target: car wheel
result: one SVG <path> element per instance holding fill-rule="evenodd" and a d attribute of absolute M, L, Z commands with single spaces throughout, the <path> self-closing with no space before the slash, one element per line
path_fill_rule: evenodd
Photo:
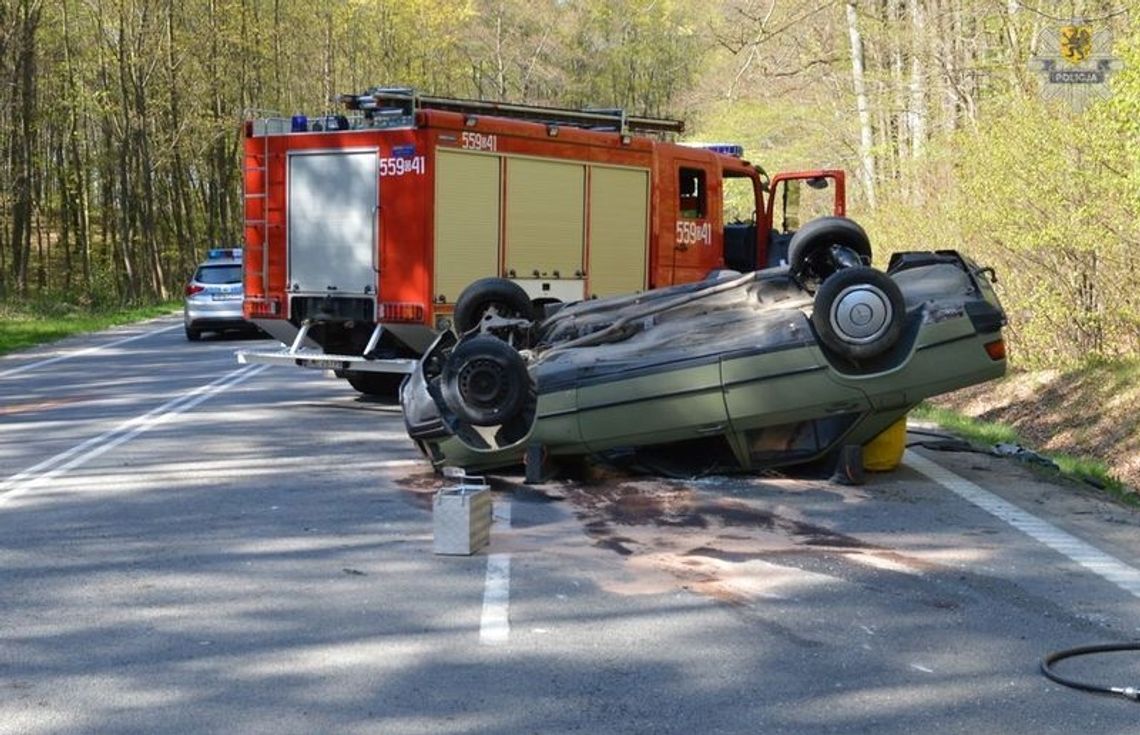
<path fill-rule="evenodd" d="M 516 417 L 525 406 L 530 380 L 524 361 L 517 351 L 506 343 L 491 336 L 477 335 L 462 342 L 453 349 L 444 366 L 441 377 L 441 393 L 445 405 L 460 419 L 476 426 L 498 426 Z"/>
<path fill-rule="evenodd" d="M 185 328 L 185 336 L 188 341 L 200 341 L 201 337 L 201 331 L 187 326 Z"/>
<path fill-rule="evenodd" d="M 816 293 L 811 320 L 823 344 L 841 356 L 851 359 L 867 359 L 882 354 L 896 343 L 903 329 L 905 318 L 905 301 L 897 284 L 886 274 L 868 267 L 856 267 L 839 270 L 827 278 Z"/>
<path fill-rule="evenodd" d="M 534 320 L 534 310 L 530 298 L 519 285 L 507 279 L 491 277 L 478 280 L 464 289 L 456 303 L 453 319 L 456 332 L 461 335 L 475 328 L 488 316 L 493 315 L 508 318 Z"/>
<path fill-rule="evenodd" d="M 794 234 L 788 246 L 788 260 L 792 274 L 798 278 L 822 280 L 840 268 L 869 262 L 872 254 L 869 238 L 861 226 L 852 220 L 844 217 L 829 216 L 817 218 L 807 223 Z"/>
<path fill-rule="evenodd" d="M 401 373 L 373 373 L 349 372 L 343 375 L 353 388 L 364 395 L 390 399 L 394 399 L 398 396 L 398 392 L 405 375 Z"/>

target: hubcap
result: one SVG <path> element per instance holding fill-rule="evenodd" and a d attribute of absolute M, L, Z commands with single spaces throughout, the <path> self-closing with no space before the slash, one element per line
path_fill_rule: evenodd
<path fill-rule="evenodd" d="M 473 360 L 464 365 L 458 377 L 458 386 L 460 394 L 468 404 L 481 408 L 496 408 L 507 388 L 502 367 L 497 363 L 486 358 Z"/>
<path fill-rule="evenodd" d="M 890 325 L 893 312 L 890 302 L 885 293 L 876 287 L 865 284 L 857 284 L 849 287 L 840 292 L 833 304 L 830 315 L 830 322 L 838 337 L 844 341 L 853 344 L 864 344 L 872 342 L 885 334 Z"/>

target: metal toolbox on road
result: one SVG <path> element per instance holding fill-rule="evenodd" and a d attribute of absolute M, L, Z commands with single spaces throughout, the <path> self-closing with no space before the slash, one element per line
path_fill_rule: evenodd
<path fill-rule="evenodd" d="M 492 504 L 490 490 L 481 477 L 469 477 L 463 476 L 458 487 L 442 490 L 436 493 L 433 504 L 433 523 L 434 527 L 433 550 L 436 555 L 472 555 L 489 543 L 492 518 Z"/>

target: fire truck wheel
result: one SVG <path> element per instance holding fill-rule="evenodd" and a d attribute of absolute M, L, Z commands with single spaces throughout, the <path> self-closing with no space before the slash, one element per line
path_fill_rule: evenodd
<path fill-rule="evenodd" d="M 875 357 L 890 349 L 900 337 L 905 323 L 905 300 L 897 284 L 886 274 L 868 267 L 854 267 L 840 270 L 828 277 L 816 293 L 811 321 L 823 344 L 843 357 L 857 360 Z"/>
<path fill-rule="evenodd" d="M 399 388 L 405 376 L 399 373 L 372 373 L 350 372 L 345 374 L 345 378 L 353 388 L 362 394 L 384 398 L 395 399 L 398 395 Z"/>
<path fill-rule="evenodd" d="M 447 407 L 460 419 L 476 426 L 496 426 L 506 423 L 515 417 L 525 406 L 530 380 L 524 361 L 517 351 L 505 342 L 487 335 L 476 335 L 461 342 L 452 350 L 443 369 L 440 382 L 442 398 Z"/>
<path fill-rule="evenodd" d="M 839 268 L 851 263 L 837 263 L 833 247 L 847 250 L 847 255 L 854 255 L 865 264 L 870 262 L 872 252 L 869 238 L 861 226 L 854 221 L 844 217 L 828 216 L 812 220 L 801 227 L 793 236 L 788 247 L 789 262 L 792 274 L 798 278 L 822 280 Z"/>
<path fill-rule="evenodd" d="M 465 288 L 457 301 L 453 318 L 457 334 L 461 335 L 478 326 L 486 316 L 493 315 L 508 318 L 534 319 L 534 311 L 529 297 L 519 285 L 507 279 L 492 277 L 477 280 Z"/>

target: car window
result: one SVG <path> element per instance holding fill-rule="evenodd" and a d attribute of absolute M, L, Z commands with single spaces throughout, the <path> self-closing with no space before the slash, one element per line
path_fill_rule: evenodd
<path fill-rule="evenodd" d="M 706 192 L 705 173 L 702 169 L 686 168 L 679 168 L 679 212 L 681 217 L 690 219 L 706 217 Z"/>
<path fill-rule="evenodd" d="M 231 284 L 240 283 L 242 279 L 241 265 L 221 265 L 203 266 L 199 267 L 194 277 L 195 281 L 205 284 Z"/>

